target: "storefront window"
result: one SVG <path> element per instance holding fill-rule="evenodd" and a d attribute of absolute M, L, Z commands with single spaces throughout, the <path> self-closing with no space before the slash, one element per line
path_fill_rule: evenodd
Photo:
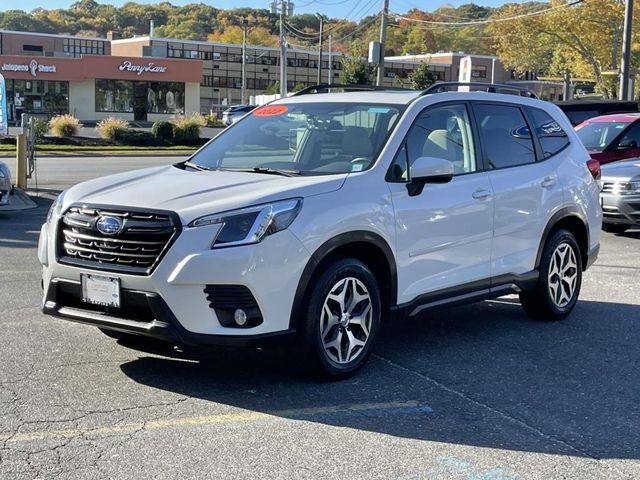
<path fill-rule="evenodd" d="M 69 83 L 60 81 L 24 80 L 11 80 L 7 82 L 7 100 L 8 114 L 10 119 L 18 118 L 19 119 L 22 113 L 45 114 L 64 114 L 69 112 Z"/>
<path fill-rule="evenodd" d="M 180 113 L 184 113 L 184 105 L 185 87 L 184 83 L 172 82 L 149 82 L 147 89 L 147 113 L 165 113 L 169 114 Z"/>
<path fill-rule="evenodd" d="M 133 82 L 129 81 L 96 79 L 95 97 L 96 111 L 103 112 L 125 112 L 129 113 L 133 112 Z"/>

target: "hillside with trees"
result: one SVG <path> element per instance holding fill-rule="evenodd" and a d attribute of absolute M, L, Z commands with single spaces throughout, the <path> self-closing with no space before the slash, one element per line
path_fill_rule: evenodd
<path fill-rule="evenodd" d="M 463 51 L 467 53 L 499 55 L 505 65 L 519 72 L 532 71 L 556 78 L 567 72 L 574 77 L 582 77 L 594 80 L 599 91 L 608 94 L 614 92 L 622 40 L 623 0 L 552 0 L 547 2 L 508 3 L 498 8 L 489 8 L 469 3 L 456 8 L 445 6 L 429 12 L 415 8 L 405 12 L 394 12 L 390 17 L 385 54 L 390 55 L 416 54 L 443 51 Z M 251 27 L 248 38 L 251 45 L 277 46 L 278 18 L 265 9 L 239 8 L 224 10 L 200 2 L 179 7 L 167 2 L 152 4 L 125 3 L 121 8 L 92 0 L 79 0 L 66 9 L 36 9 L 30 12 L 15 10 L 0 12 L 0 29 L 105 37 L 108 31 L 116 31 L 123 37 L 148 34 L 150 20 L 155 21 L 156 36 L 230 43 L 239 43 L 242 38 L 242 22 L 245 18 Z M 380 18 L 378 14 L 363 17 L 357 21 L 330 17 L 325 23 L 325 36 L 332 34 L 334 51 L 365 55 L 368 42 L 378 38 Z M 314 15 L 302 14 L 286 18 L 289 46 L 298 47 L 316 47 L 318 39 L 318 20 Z M 633 68 L 639 65 L 640 35 L 634 34 Z M 634 32 L 640 31 L 640 15 L 635 16 Z M 355 1 L 353 12 L 362 2 Z"/>

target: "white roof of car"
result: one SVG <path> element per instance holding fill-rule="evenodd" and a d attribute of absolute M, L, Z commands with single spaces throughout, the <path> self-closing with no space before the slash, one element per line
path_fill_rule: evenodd
<path fill-rule="evenodd" d="M 322 103 L 326 102 L 339 103 L 343 102 L 358 103 L 372 103 L 406 105 L 421 95 L 421 90 L 379 90 L 377 91 L 359 91 L 328 93 L 312 93 L 292 96 L 274 101 L 272 104 L 287 103 Z M 513 103 L 533 105 L 546 102 L 523 96 L 501 93 L 492 93 L 480 91 L 462 92 L 450 91 L 429 94 L 428 96 L 436 95 L 444 101 L 463 100 L 507 101 Z"/>

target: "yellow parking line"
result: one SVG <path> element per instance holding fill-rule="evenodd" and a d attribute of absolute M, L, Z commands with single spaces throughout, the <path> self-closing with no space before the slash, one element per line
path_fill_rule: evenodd
<path fill-rule="evenodd" d="M 247 422 L 284 417 L 301 417 L 334 413 L 363 412 L 375 410 L 410 409 L 421 407 L 418 401 L 413 401 L 400 402 L 366 403 L 284 410 L 269 412 L 260 412 L 246 411 L 235 413 L 162 419 L 158 420 L 142 421 L 110 426 L 100 426 L 92 428 L 27 432 L 23 433 L 7 434 L 0 435 L 0 441 L 9 443 L 26 442 L 54 439 L 64 439 L 86 435 L 102 435 L 124 433 L 132 433 L 139 430 L 154 430 L 185 426 L 202 426 L 226 423 Z"/>

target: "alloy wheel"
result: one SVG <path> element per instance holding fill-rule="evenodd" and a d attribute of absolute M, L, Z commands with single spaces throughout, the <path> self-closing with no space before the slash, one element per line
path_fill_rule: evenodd
<path fill-rule="evenodd" d="M 357 358 L 364 350 L 370 335 L 373 316 L 371 296 L 363 282 L 353 277 L 348 277 L 340 280 L 333 285 L 326 297 L 323 305 L 320 322 L 320 334 L 324 350 L 329 359 L 339 364 L 348 364 Z"/>
<path fill-rule="evenodd" d="M 563 242 L 557 246 L 552 255 L 548 273 L 548 283 L 550 296 L 555 305 L 559 308 L 564 308 L 571 302 L 574 296 L 576 289 L 578 277 L 578 264 L 575 251 L 570 244 Z"/>

